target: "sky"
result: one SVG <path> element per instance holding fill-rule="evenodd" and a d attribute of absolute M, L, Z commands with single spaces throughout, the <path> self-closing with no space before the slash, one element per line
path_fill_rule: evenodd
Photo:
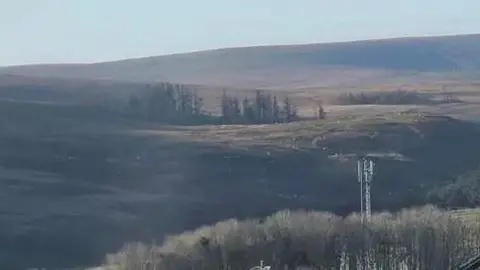
<path fill-rule="evenodd" d="M 0 0 L 0 66 L 45 63 L 74 63 L 97 62 L 228 47 L 312 43 L 413 36 L 423 36 L 480 33 L 480 0 L 265 0 L 72 0 Z"/>

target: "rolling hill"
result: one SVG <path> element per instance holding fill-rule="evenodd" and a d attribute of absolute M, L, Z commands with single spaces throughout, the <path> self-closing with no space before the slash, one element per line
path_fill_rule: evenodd
<path fill-rule="evenodd" d="M 172 81 L 181 83 L 248 88 L 281 89 L 292 89 L 316 87 L 340 87 L 364 85 L 436 80 L 440 77 L 454 79 L 461 75 L 463 79 L 467 76 L 475 78 L 480 70 L 480 34 L 451 36 L 412 38 L 361 41 L 338 43 L 234 48 L 169 55 L 91 64 L 73 64 L 14 66 L 0 68 L 0 74 L 20 75 L 32 77 L 109 80 L 136 82 Z"/>
<path fill-rule="evenodd" d="M 233 125 L 175 126 L 126 117 L 107 106 L 88 106 L 94 104 L 107 105 L 159 80 L 183 83 L 208 90 L 201 97 L 212 97 L 212 107 L 218 103 L 216 99 L 223 86 L 244 90 L 259 88 L 277 90 L 296 90 L 291 94 L 303 97 L 308 89 L 342 91 L 350 87 L 361 89 L 391 84 L 442 83 L 455 81 L 470 85 L 469 94 L 477 92 L 480 70 L 480 35 L 398 39 L 343 43 L 237 48 L 126 60 L 104 63 L 0 67 L 0 225 L 0 269 L 24 269 L 30 267 L 65 267 L 97 264 L 108 253 L 131 241 L 148 241 L 228 218 L 261 217 L 281 209 L 314 209 L 327 210 L 343 215 L 357 210 L 358 204 L 354 154 L 367 152 L 386 155 L 387 159 L 379 159 L 372 203 L 375 211 L 392 210 L 431 202 L 430 194 L 440 186 L 447 185 L 466 172 L 477 169 L 480 161 L 479 125 L 455 118 L 478 119 L 478 103 L 447 104 L 425 108 L 418 106 L 387 106 L 373 105 L 328 107 L 328 119 L 271 125 Z"/>

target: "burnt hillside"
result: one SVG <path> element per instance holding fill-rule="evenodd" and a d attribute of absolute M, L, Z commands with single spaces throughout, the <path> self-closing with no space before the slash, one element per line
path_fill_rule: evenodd
<path fill-rule="evenodd" d="M 425 203 L 432 188 L 478 165 L 480 158 L 479 130 L 476 125 L 446 117 L 411 114 L 395 114 L 301 122 L 276 125 L 180 127 L 134 121 L 103 111 L 96 111 L 91 108 L 29 104 L 3 103 L 0 107 L 0 212 L 1 266 L 36 267 L 63 267 L 97 263 L 105 253 L 114 251 L 127 241 L 161 239 L 166 234 L 179 232 L 223 219 L 262 216 L 281 209 L 313 209 L 333 211 L 344 215 L 358 208 L 355 161 L 347 157 L 353 153 L 374 152 L 406 157 L 404 161 L 380 159 L 373 189 L 373 210 L 394 209 Z"/>

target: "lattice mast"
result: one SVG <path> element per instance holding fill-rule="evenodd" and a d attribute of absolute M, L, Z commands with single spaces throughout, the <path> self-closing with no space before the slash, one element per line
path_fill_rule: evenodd
<path fill-rule="evenodd" d="M 366 157 L 363 157 L 358 160 L 357 165 L 358 181 L 360 184 L 360 208 L 362 223 L 366 221 L 370 221 L 371 217 L 371 184 L 373 179 L 374 169 L 374 161 Z"/>

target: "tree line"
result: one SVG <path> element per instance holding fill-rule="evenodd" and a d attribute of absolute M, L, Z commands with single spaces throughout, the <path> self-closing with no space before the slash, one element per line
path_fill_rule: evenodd
<path fill-rule="evenodd" d="M 377 92 L 365 93 L 363 92 L 354 94 L 350 92 L 341 94 L 336 98 L 335 102 L 340 105 L 363 105 L 370 104 L 389 105 L 430 104 L 434 103 L 433 96 L 425 94 L 415 91 L 399 90 L 394 91 Z"/>
<path fill-rule="evenodd" d="M 187 124 L 192 124 L 206 122 L 210 120 L 208 115 L 203 111 L 203 99 L 198 95 L 196 91 L 180 84 L 162 83 L 154 86 L 147 86 L 145 91 L 140 94 L 135 94 L 131 95 L 128 104 L 128 111 L 130 115 L 143 118 L 150 120 L 170 123 Z"/>
<path fill-rule="evenodd" d="M 445 184 L 434 189 L 428 193 L 428 198 L 430 202 L 443 206 L 456 208 L 459 207 L 478 207 L 480 204 L 480 167 L 457 177 L 453 182 Z"/>
<path fill-rule="evenodd" d="M 342 217 L 323 212 L 298 212 L 282 211 L 262 220 L 237 221 L 232 219 L 193 231 L 170 237 L 160 246 L 139 244 L 127 245 L 121 252 L 106 256 L 107 265 L 121 269 L 193 270 L 227 269 L 244 270 L 256 265 L 262 260 L 274 270 L 293 269 L 299 266 L 308 266 L 314 269 L 454 269 L 477 253 L 480 247 L 480 223 L 478 219 L 467 220 L 430 206 L 396 212 L 373 214 L 371 221 L 362 225 L 358 214 Z"/>
<path fill-rule="evenodd" d="M 250 99 L 246 97 L 240 101 L 239 97 L 228 96 L 224 90 L 221 100 L 221 119 L 222 123 L 227 124 L 235 123 L 236 124 L 260 124 L 283 123 L 293 122 L 299 120 L 296 106 L 287 95 L 281 102 L 278 97 L 264 91 L 256 90 L 254 99 Z"/>
<path fill-rule="evenodd" d="M 381 91 L 365 93 L 366 92 L 354 93 L 349 92 L 341 94 L 335 98 L 334 103 L 341 105 L 365 105 L 369 104 L 388 105 L 427 105 L 432 104 L 455 103 L 460 103 L 462 101 L 452 95 L 454 94 L 444 91 L 440 96 L 440 98 L 435 98 L 434 94 L 421 93 L 417 91 L 401 90 L 394 91 Z"/>
<path fill-rule="evenodd" d="M 287 123 L 300 120 L 295 103 L 287 96 L 282 99 L 266 91 L 257 90 L 253 98 L 244 97 L 242 100 L 235 96 L 229 96 L 225 90 L 220 99 L 220 105 L 221 111 L 218 117 L 204 110 L 204 103 L 203 98 L 198 95 L 198 91 L 184 85 L 168 83 L 161 83 L 154 86 L 147 86 L 146 90 L 139 94 L 131 95 L 128 104 L 128 115 L 138 117 L 150 120 L 176 124 L 260 124 Z M 322 106 L 318 106 L 317 118 L 325 118 L 325 112 Z"/>

